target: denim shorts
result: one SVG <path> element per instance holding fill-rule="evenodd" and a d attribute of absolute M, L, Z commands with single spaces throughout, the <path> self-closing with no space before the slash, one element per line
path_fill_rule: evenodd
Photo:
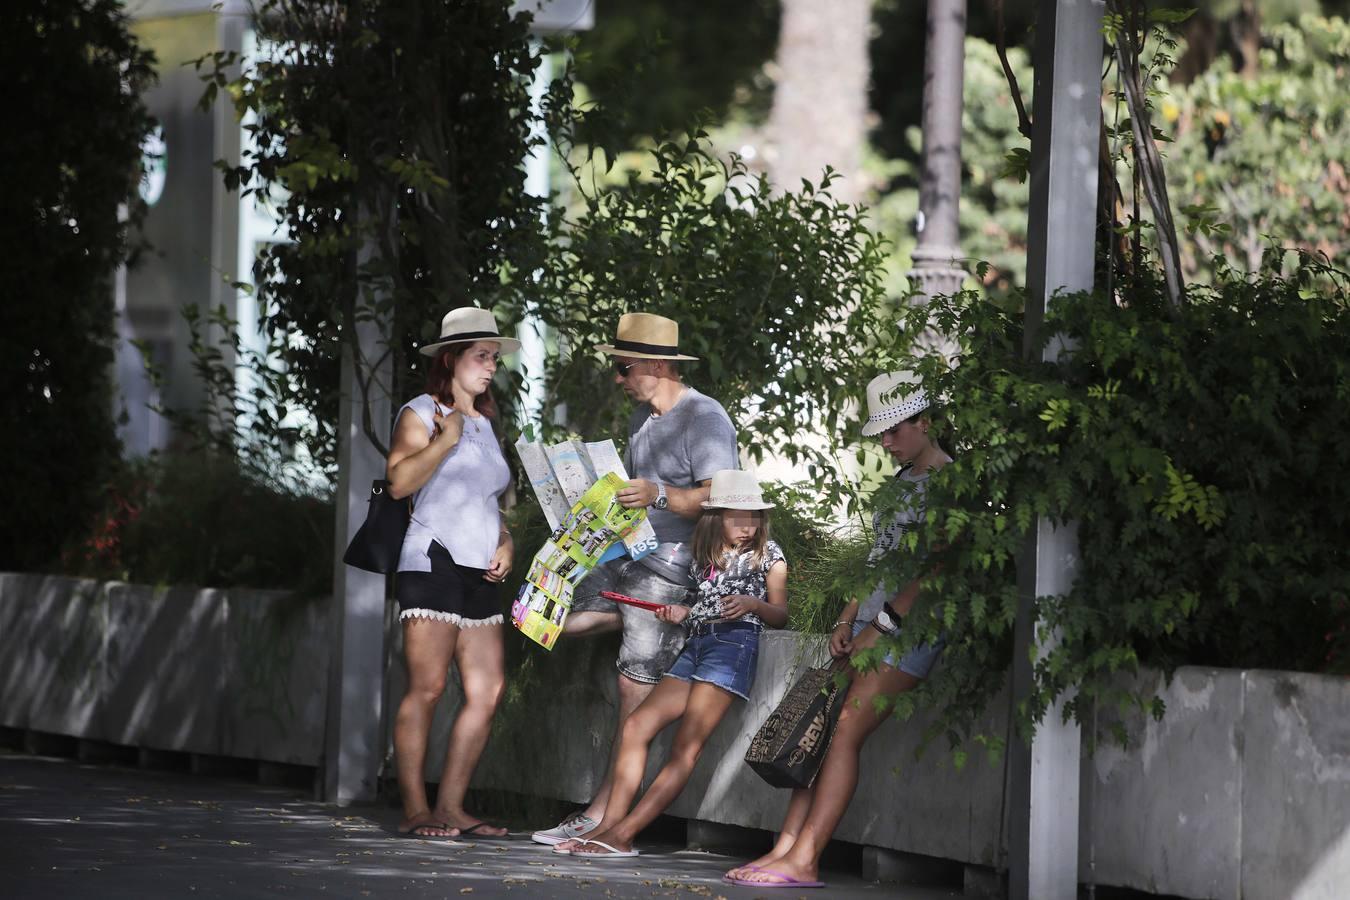
<path fill-rule="evenodd" d="M 894 650 L 887 654 L 883 660 L 885 664 L 920 679 L 926 679 L 945 646 L 945 635 L 940 635 L 934 643 L 923 643 L 911 648 L 902 655 L 897 663 Z M 870 626 L 870 622 L 855 622 L 852 633 L 855 638 L 865 628 Z"/>
<path fill-rule="evenodd" d="M 577 585 L 573 598 L 572 611 L 618 612 L 622 618 L 622 642 L 616 666 L 622 675 L 639 683 L 656 684 L 675 661 L 684 643 L 684 628 L 658 620 L 653 612 L 600 597 L 600 591 L 610 591 L 653 602 L 687 604 L 689 585 L 676 583 L 662 577 L 637 561 L 621 559 L 596 568 Z"/>
<path fill-rule="evenodd" d="M 746 700 L 755 680 L 759 643 L 759 629 L 744 623 L 733 623 L 736 628 L 720 625 L 697 629 L 687 640 L 682 651 L 665 676 L 686 682 L 695 681 L 710 683 Z"/>

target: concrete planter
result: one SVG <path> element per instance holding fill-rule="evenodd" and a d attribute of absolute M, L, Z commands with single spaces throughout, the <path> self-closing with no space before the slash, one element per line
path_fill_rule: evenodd
<path fill-rule="evenodd" d="M 146 748 L 316 766 L 321 760 L 328 659 L 326 601 L 296 599 L 283 592 L 150 587 L 49 576 L 0 574 L 0 725 Z"/>
<path fill-rule="evenodd" d="M 1142 673 L 1139 686 L 1158 690 L 1168 706 L 1163 721 L 1129 720 L 1130 749 L 1103 745 L 1084 759 L 1080 877 L 1102 884 L 1217 900 L 1339 900 L 1350 895 L 1350 684 L 1343 678 L 1281 672 L 1184 668 L 1166 685 L 1156 673 Z M 293 598 L 281 592 L 167 589 L 40 575 L 0 574 L 0 726 L 143 747 L 314 766 L 321 765 L 329 655 L 328 602 Z M 615 641 L 611 638 L 563 642 L 550 654 L 532 646 L 513 651 L 515 683 L 549 686 L 512 693 L 475 778 L 477 785 L 584 803 L 602 776 L 615 715 Z M 1003 772 L 977 755 L 959 772 L 938 744 L 916 760 L 922 720 L 886 723 L 864 750 L 859 790 L 836 835 L 854 842 L 988 867 L 997 865 Z M 788 796 L 763 784 L 741 761 L 751 736 L 802 668 L 820 660 L 821 640 L 771 632 L 763 638 L 757 679 L 749 702 L 736 704 L 707 747 L 688 789 L 671 809 L 672 814 L 708 822 L 776 830 Z M 437 778 L 457 696 L 453 683 L 438 713 L 426 771 Z M 403 670 L 396 653 L 387 681 L 391 702 L 403 695 Z M 1006 702 L 994 702 L 984 730 L 1004 733 Z M 657 743 L 649 772 L 664 759 L 665 745 Z"/>

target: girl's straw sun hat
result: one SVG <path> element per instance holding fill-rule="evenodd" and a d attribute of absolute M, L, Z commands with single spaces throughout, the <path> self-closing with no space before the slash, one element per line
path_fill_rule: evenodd
<path fill-rule="evenodd" d="M 775 504 L 764 501 L 761 488 L 754 474 L 745 470 L 719 470 L 713 475 L 709 499 L 701 504 L 706 509 L 764 510 L 774 508 Z"/>

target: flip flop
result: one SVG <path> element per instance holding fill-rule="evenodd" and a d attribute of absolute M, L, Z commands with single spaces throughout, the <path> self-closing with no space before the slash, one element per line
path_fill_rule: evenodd
<path fill-rule="evenodd" d="M 562 845 L 570 842 L 574 840 L 578 842 L 578 845 L 583 841 L 580 839 L 569 839 L 550 848 L 552 853 L 558 855 L 571 856 L 573 848 L 562 849 Z"/>
<path fill-rule="evenodd" d="M 738 885 L 757 888 L 825 888 L 825 883 L 821 881 L 805 881 L 796 879 L 784 874 L 763 868 L 754 870 L 760 873 L 781 880 L 775 881 L 758 881 L 741 878 L 724 878 L 730 883 Z"/>
<path fill-rule="evenodd" d="M 622 851 L 602 841 L 590 840 L 583 840 L 582 845 L 593 845 L 601 847 L 608 852 L 600 853 L 578 852 L 568 851 L 569 854 L 576 858 L 586 858 L 607 859 L 639 857 L 640 853 L 637 849 Z"/>
<path fill-rule="evenodd" d="M 439 841 L 453 841 L 457 837 L 450 835 L 417 834 L 417 829 L 424 828 L 434 828 L 448 831 L 452 829 L 447 823 L 433 822 L 425 822 L 414 826 L 407 831 L 400 831 L 396 829 L 394 833 L 396 837 L 407 839 Z"/>
<path fill-rule="evenodd" d="M 480 829 L 503 827 L 494 825 L 485 821 L 481 821 L 460 830 L 461 837 L 471 836 L 481 840 L 494 840 L 509 839 L 510 833 L 500 835 L 490 834 L 480 834 Z"/>

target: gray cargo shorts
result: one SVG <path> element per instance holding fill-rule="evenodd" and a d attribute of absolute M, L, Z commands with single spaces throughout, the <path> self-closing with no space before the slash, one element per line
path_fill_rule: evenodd
<path fill-rule="evenodd" d="M 573 595 L 572 611 L 619 612 L 622 618 L 622 643 L 616 665 L 620 673 L 636 682 L 651 684 L 658 683 L 680 654 L 685 640 L 684 627 L 657 620 L 653 612 L 600 597 L 600 591 L 608 591 L 654 602 L 688 605 L 689 585 L 675 583 L 657 574 L 639 562 L 628 559 L 620 559 L 598 567 L 578 584 Z"/>

